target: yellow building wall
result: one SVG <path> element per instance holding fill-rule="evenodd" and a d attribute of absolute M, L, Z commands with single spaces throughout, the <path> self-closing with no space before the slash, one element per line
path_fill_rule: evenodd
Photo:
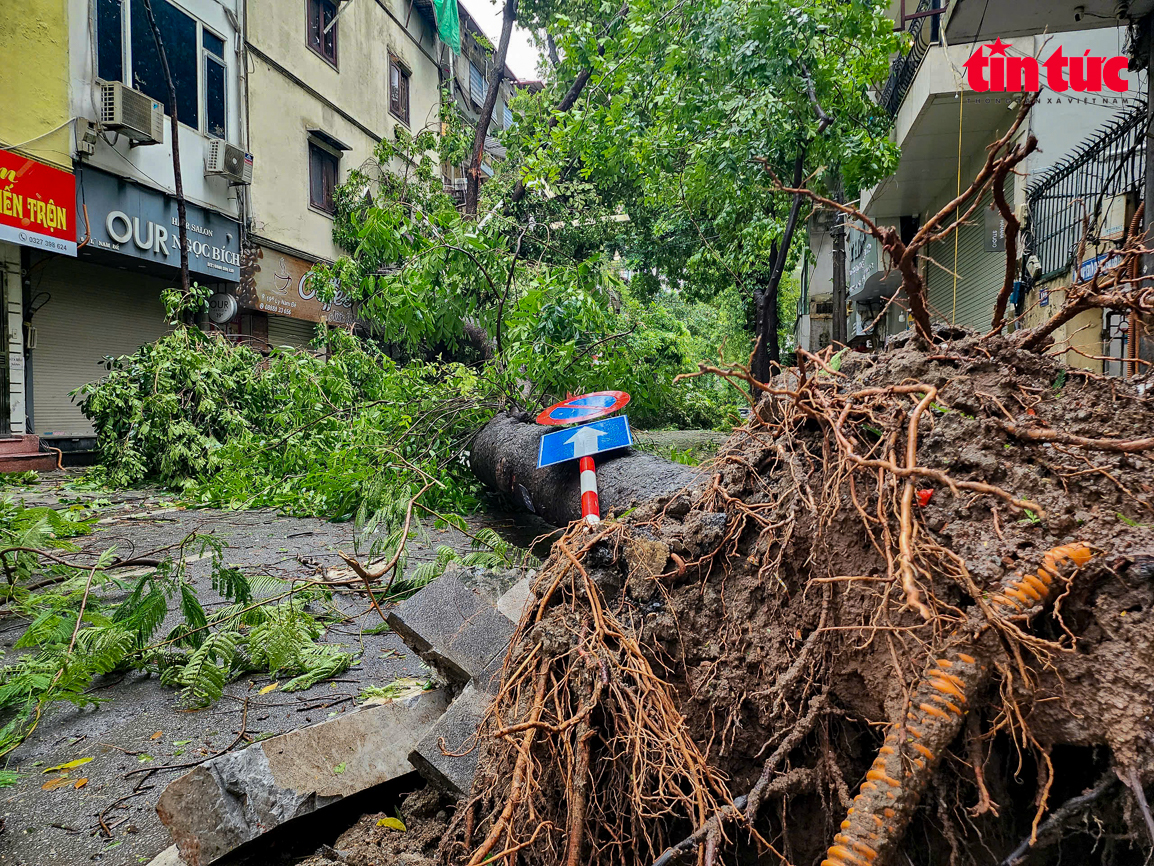
<path fill-rule="evenodd" d="M 1094 358 L 1104 354 L 1102 339 L 1102 310 L 1093 309 L 1080 314 L 1056 330 L 1052 335 L 1054 343 L 1048 354 L 1057 357 L 1069 366 L 1098 373 L 1103 373 L 1103 362 Z M 1032 328 L 1045 323 L 1062 308 L 1070 279 L 1068 275 L 1045 285 L 1049 290 L 1049 304 L 1043 308 L 1037 304 L 1037 292 L 1031 299 L 1032 303 L 1026 311 L 1023 323 L 1025 328 Z"/>
<path fill-rule="evenodd" d="M 6 146 L 19 145 L 18 151 L 33 158 L 71 171 L 72 130 L 69 121 L 69 82 L 67 0 L 24 0 L 5 9 L 0 22 L 0 93 L 4 108 L 0 112 L 0 142 Z"/>

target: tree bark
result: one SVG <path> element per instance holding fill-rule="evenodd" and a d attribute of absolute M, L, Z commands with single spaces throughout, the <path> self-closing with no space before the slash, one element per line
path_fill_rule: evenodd
<path fill-rule="evenodd" d="M 843 346 L 848 344 L 847 299 L 846 246 L 846 219 L 843 213 L 837 212 L 833 235 L 832 310 L 832 342 Z M 835 181 L 834 199 L 840 204 L 844 204 L 844 194 L 843 179 L 839 169 Z"/>
<path fill-rule="evenodd" d="M 772 363 L 780 361 L 780 348 L 778 334 L 779 315 L 776 292 L 772 290 L 772 271 L 758 275 L 754 294 L 756 309 L 755 332 L 757 349 L 755 353 L 751 372 L 758 382 L 767 382 L 772 375 Z M 778 254 L 778 244 L 771 245 L 771 261 L 777 262 Z"/>
<path fill-rule="evenodd" d="M 180 252 L 180 276 L 182 293 L 187 296 L 190 289 L 186 211 L 186 205 L 183 188 L 180 161 L 178 119 L 176 93 L 168 62 L 164 43 L 155 18 L 150 0 L 144 0 L 144 8 L 159 58 L 169 96 L 168 110 L 170 118 L 175 195 L 178 213 L 178 233 Z"/>
<path fill-rule="evenodd" d="M 518 0 L 506 0 L 500 39 L 493 61 L 493 67 L 489 76 L 484 104 L 477 122 L 471 160 L 467 172 L 467 181 L 465 203 L 465 214 L 473 218 L 477 213 L 485 142 L 496 104 L 500 85 L 504 78 L 507 53 L 513 26 L 516 20 Z"/>
<path fill-rule="evenodd" d="M 536 468 L 540 437 L 557 429 L 519 421 L 503 413 L 490 421 L 477 436 L 470 451 L 470 464 L 475 475 L 489 487 L 511 496 L 517 504 L 558 527 L 580 518 L 580 483 L 576 460 L 543 469 Z M 599 500 L 602 515 L 618 514 L 643 501 L 672 494 L 703 479 L 697 469 L 627 448 L 595 456 Z"/>
<path fill-rule="evenodd" d="M 754 294 L 758 308 L 756 341 L 751 373 L 759 382 L 768 382 L 773 366 L 780 358 L 778 335 L 779 312 L 778 308 L 779 288 L 800 213 L 802 194 L 794 193 L 784 232 L 779 244 L 774 247 L 775 253 L 771 257 L 774 262 L 767 286 Z M 793 187 L 800 188 L 804 175 L 804 161 L 806 152 L 803 148 L 797 155 L 794 168 Z"/>

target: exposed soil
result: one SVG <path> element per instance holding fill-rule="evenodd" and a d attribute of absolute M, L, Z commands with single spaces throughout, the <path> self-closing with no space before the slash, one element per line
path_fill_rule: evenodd
<path fill-rule="evenodd" d="M 505 688 L 486 727 L 485 753 L 473 796 L 458 809 L 446 834 L 440 815 L 417 821 L 411 853 L 429 856 L 428 838 L 441 836 L 440 862 L 475 864 L 512 850 L 519 863 L 647 863 L 696 831 L 679 855 L 686 861 L 858 865 L 890 863 L 1138 863 L 1151 851 L 1144 788 L 1154 783 L 1151 675 L 1154 671 L 1154 443 L 1134 442 L 1154 435 L 1154 405 L 1131 381 L 1107 380 L 1070 370 L 1001 338 L 982 341 L 955 331 L 927 353 L 907 344 L 881 357 L 850 355 L 837 372 L 804 371 L 776 384 L 750 423 L 734 432 L 693 492 L 660 499 L 593 533 L 574 527 L 555 547 L 534 588 L 541 605 L 527 612 L 507 662 Z M 368 834 L 342 841 L 361 852 L 349 863 L 386 863 L 395 843 L 367 823 Z M 911 418 L 917 418 L 915 447 L 907 454 Z"/>

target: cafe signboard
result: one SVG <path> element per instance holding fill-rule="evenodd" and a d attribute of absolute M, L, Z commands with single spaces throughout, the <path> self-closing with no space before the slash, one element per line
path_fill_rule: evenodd
<path fill-rule="evenodd" d="M 106 253 L 132 257 L 147 270 L 168 275 L 180 266 L 179 223 L 176 199 L 148 187 L 85 166 L 78 172 L 82 201 L 87 206 L 90 240 L 83 253 L 99 256 Z M 186 228 L 189 270 L 194 279 L 202 283 L 238 282 L 240 278 L 240 226 L 238 222 L 213 211 L 188 203 L 186 207 Z"/>
<path fill-rule="evenodd" d="M 356 320 L 352 301 L 338 288 L 331 303 L 318 298 L 318 285 L 312 270 L 314 263 L 298 257 L 258 244 L 246 245 L 241 283 L 237 292 L 239 304 L 246 309 L 262 311 L 269 314 L 337 325 L 355 324 Z"/>
<path fill-rule="evenodd" d="M 70 256 L 76 256 L 77 242 L 75 179 L 71 174 L 0 148 L 0 240 Z"/>

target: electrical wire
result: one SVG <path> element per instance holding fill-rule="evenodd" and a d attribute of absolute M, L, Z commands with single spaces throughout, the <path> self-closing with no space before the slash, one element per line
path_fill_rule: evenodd
<path fill-rule="evenodd" d="M 959 114 L 957 160 L 957 191 L 956 196 L 960 199 L 961 187 L 963 128 L 963 110 L 965 101 L 964 94 L 958 94 Z M 954 230 L 955 243 L 954 247 L 952 304 L 950 321 L 952 325 L 956 324 L 956 308 L 958 284 L 958 266 L 960 230 Z M 956 218 L 960 216 L 960 204 L 957 212 Z"/>
<path fill-rule="evenodd" d="M 50 130 L 47 131 L 25 141 L 13 144 L 6 144 L 0 141 L 0 150 L 13 150 L 18 149 L 49 136 L 71 124 L 79 118 L 73 117 L 63 122 Z"/>

